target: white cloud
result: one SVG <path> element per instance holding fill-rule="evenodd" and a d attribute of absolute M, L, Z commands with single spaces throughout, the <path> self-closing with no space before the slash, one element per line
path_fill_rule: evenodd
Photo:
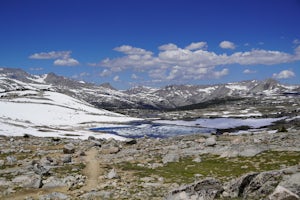
<path fill-rule="evenodd" d="M 290 78 L 295 77 L 295 73 L 293 71 L 289 70 L 284 70 L 278 73 L 279 74 L 274 73 L 273 76 L 273 78 L 280 79 L 286 79 Z"/>
<path fill-rule="evenodd" d="M 222 41 L 219 45 L 221 48 L 226 49 L 235 49 L 236 47 L 234 43 L 229 41 Z"/>
<path fill-rule="evenodd" d="M 71 51 L 52 51 L 50 52 L 46 52 L 36 53 L 29 56 L 30 59 L 55 59 L 54 64 L 54 65 L 61 66 L 72 66 L 79 65 L 79 62 L 73 58 L 71 58 Z"/>
<path fill-rule="evenodd" d="M 53 59 L 62 58 L 66 58 L 70 57 L 71 53 L 71 51 L 52 51 L 50 52 L 46 52 L 36 53 L 29 56 L 30 59 Z"/>
<path fill-rule="evenodd" d="M 120 77 L 118 75 L 113 78 L 113 79 L 115 82 L 120 81 Z"/>
<path fill-rule="evenodd" d="M 207 49 L 208 46 L 206 42 L 200 42 L 194 43 L 194 42 L 189 45 L 185 47 L 185 49 L 190 50 L 205 49 Z"/>
<path fill-rule="evenodd" d="M 293 44 L 297 44 L 296 45 L 300 44 L 300 40 L 298 39 L 294 39 L 293 42 Z"/>
<path fill-rule="evenodd" d="M 107 68 L 102 72 L 103 74 L 120 72 L 126 70 L 132 70 L 133 72 L 145 72 L 154 81 L 160 82 L 163 81 L 173 81 L 196 80 L 211 78 L 219 78 L 228 75 L 229 71 L 226 66 L 236 64 L 245 66 L 252 65 L 273 65 L 292 62 L 300 60 L 300 45 L 295 49 L 293 54 L 277 51 L 253 49 L 254 50 L 243 52 L 236 52 L 230 55 L 224 54 L 218 54 L 214 52 L 202 49 L 194 49 L 196 45 L 192 48 L 181 48 L 174 44 L 167 44 L 159 47 L 160 50 L 157 55 L 152 52 L 139 48 L 128 46 L 121 46 L 114 49 L 125 53 L 123 56 L 110 59 L 110 58 L 105 59 L 96 65 Z M 215 70 L 217 66 L 224 66 L 219 71 Z M 254 72 L 255 71 L 247 70 L 244 73 Z"/>
<path fill-rule="evenodd" d="M 66 58 L 62 59 L 58 59 L 54 61 L 54 65 L 59 66 L 74 66 L 79 65 L 79 62 L 76 60 L 72 58 Z"/>
<path fill-rule="evenodd" d="M 106 69 L 104 69 L 100 74 L 101 77 L 106 77 L 111 75 L 112 73 L 110 70 Z"/>
<path fill-rule="evenodd" d="M 80 74 L 76 74 L 72 76 L 72 78 L 77 79 L 79 79 L 85 77 L 90 76 L 90 73 L 86 72 L 81 72 Z"/>
<path fill-rule="evenodd" d="M 257 72 L 258 71 L 247 69 L 246 69 L 242 72 L 245 74 L 253 74 Z"/>
<path fill-rule="evenodd" d="M 170 44 L 166 44 L 159 46 L 159 50 L 163 51 L 176 50 L 178 49 L 177 45 L 176 45 L 172 43 L 168 43 Z"/>
<path fill-rule="evenodd" d="M 132 74 L 131 77 L 133 79 L 138 79 L 138 76 L 136 74 Z"/>
<path fill-rule="evenodd" d="M 213 75 L 213 78 L 217 78 L 218 79 L 222 77 L 223 76 L 227 75 L 229 72 L 230 71 L 226 68 L 220 71 L 214 71 L 212 75 Z"/>
<path fill-rule="evenodd" d="M 144 49 L 134 47 L 127 45 L 123 45 L 119 47 L 116 47 L 114 50 L 121 52 L 125 54 L 142 55 L 151 55 L 152 53 L 152 52 L 144 50 Z"/>
<path fill-rule="evenodd" d="M 34 68 L 32 67 L 28 69 L 31 71 L 42 71 L 44 69 L 41 67 Z"/>

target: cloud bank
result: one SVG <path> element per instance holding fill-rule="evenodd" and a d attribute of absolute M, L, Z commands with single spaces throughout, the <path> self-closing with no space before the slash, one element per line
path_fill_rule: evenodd
<path fill-rule="evenodd" d="M 259 65 L 273 65 L 292 62 L 300 60 L 300 46 L 297 47 L 292 54 L 279 51 L 266 50 L 260 49 L 252 49 L 251 51 L 239 52 L 235 52 L 230 55 L 224 54 L 219 54 L 207 50 L 207 42 L 194 42 L 184 48 L 180 48 L 175 44 L 170 43 L 159 46 L 157 55 L 152 52 L 145 49 L 135 47 L 128 45 L 124 45 L 114 48 L 114 50 L 123 53 L 123 56 L 114 58 L 107 58 L 98 63 L 91 63 L 95 66 L 100 66 L 105 68 L 101 74 L 102 77 L 126 70 L 131 70 L 134 72 L 146 72 L 153 82 L 194 80 L 209 79 L 217 79 L 229 74 L 228 65 L 236 64 L 244 66 Z M 221 48 L 235 49 L 234 43 L 228 41 L 224 41 L 219 44 Z M 254 71 L 249 70 L 245 70 L 244 73 L 254 73 Z M 280 73 L 275 77 L 282 77 Z M 132 77 L 134 80 L 135 76 Z"/>
<path fill-rule="evenodd" d="M 235 49 L 236 47 L 234 43 L 229 41 L 222 41 L 219 45 L 221 48 L 226 49 Z"/>
<path fill-rule="evenodd" d="M 46 52 L 36 53 L 29 56 L 30 59 L 54 59 L 54 63 L 53 64 L 57 66 L 74 66 L 79 65 L 79 62 L 73 58 L 71 58 L 71 51 L 52 51 L 50 52 Z"/>
<path fill-rule="evenodd" d="M 284 70 L 278 73 L 279 74 L 275 73 L 273 74 L 273 78 L 280 79 L 286 79 L 290 78 L 295 77 L 295 73 L 293 71 L 289 70 Z"/>

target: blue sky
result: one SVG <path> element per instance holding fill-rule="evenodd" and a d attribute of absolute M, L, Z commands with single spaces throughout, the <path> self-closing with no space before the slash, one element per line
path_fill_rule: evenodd
<path fill-rule="evenodd" d="M 300 0 L 165 0 L 161 1 L 145 0 L 7 0 L 0 0 L 0 67 L 8 67 L 21 68 L 33 74 L 40 74 L 52 72 L 79 80 L 98 83 L 110 82 L 115 88 L 124 89 L 138 85 L 145 85 L 158 87 L 171 84 L 212 84 L 257 79 L 275 78 L 285 83 L 300 84 Z"/>

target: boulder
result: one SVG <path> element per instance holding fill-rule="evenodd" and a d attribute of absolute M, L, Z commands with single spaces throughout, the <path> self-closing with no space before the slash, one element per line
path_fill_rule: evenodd
<path fill-rule="evenodd" d="M 262 146 L 252 145 L 248 145 L 250 146 L 246 146 L 242 149 L 241 150 L 239 153 L 239 156 L 246 157 L 252 157 L 256 155 L 261 153 L 267 149 L 260 147 Z"/>
<path fill-rule="evenodd" d="M 43 188 L 47 188 L 46 189 L 50 188 L 54 188 L 67 186 L 67 184 L 61 179 L 54 177 L 50 176 L 52 177 L 47 178 L 47 179 L 42 181 L 43 185 Z"/>
<path fill-rule="evenodd" d="M 268 199 L 271 200 L 299 200 L 300 198 L 298 195 L 285 188 L 282 186 L 278 185 L 275 190 L 271 195 L 269 195 Z"/>
<path fill-rule="evenodd" d="M 205 145 L 211 147 L 216 145 L 217 144 L 216 140 L 217 139 L 213 136 L 208 138 L 205 140 Z"/>
<path fill-rule="evenodd" d="M 73 154 L 75 151 L 75 146 L 71 143 L 67 143 L 69 144 L 64 145 L 63 149 L 63 153 L 66 154 Z"/>
<path fill-rule="evenodd" d="M 79 198 L 82 199 L 86 200 L 97 199 L 111 199 L 112 193 L 108 191 L 93 191 L 86 193 L 80 196 Z"/>
<path fill-rule="evenodd" d="M 223 196 L 224 196 L 232 198 L 236 198 L 238 197 L 248 199 L 260 199 L 261 197 L 270 195 L 275 189 L 276 187 L 279 183 L 282 178 L 282 172 L 280 171 L 266 171 L 268 172 L 254 173 L 249 173 L 228 183 L 224 186 L 224 191 Z"/>
<path fill-rule="evenodd" d="M 12 181 L 12 182 L 20 187 L 27 188 L 40 188 L 42 185 L 42 179 L 40 175 L 34 174 L 30 174 L 26 175 L 22 175 L 15 177 Z"/>
<path fill-rule="evenodd" d="M 137 140 L 135 139 L 127 139 L 125 142 L 126 145 L 133 145 L 137 143 Z"/>
<path fill-rule="evenodd" d="M 0 160 L 0 167 L 3 167 L 5 163 L 5 161 L 4 160 Z"/>
<path fill-rule="evenodd" d="M 12 156 L 7 156 L 6 159 L 7 160 L 6 165 L 13 165 L 17 164 L 17 160 L 16 157 Z"/>
<path fill-rule="evenodd" d="M 282 186 L 292 192 L 299 196 L 300 196 L 300 172 L 293 174 L 287 178 L 283 181 L 278 184 L 281 186 Z"/>
<path fill-rule="evenodd" d="M 119 178 L 119 176 L 114 168 L 107 174 L 107 178 L 110 179 L 114 179 Z"/>
<path fill-rule="evenodd" d="M 44 175 L 48 175 L 50 170 L 50 167 L 48 166 L 43 166 L 41 163 L 37 162 L 38 163 L 33 163 L 32 170 L 33 171 L 37 174 L 42 176 Z"/>
<path fill-rule="evenodd" d="M 104 154 L 114 154 L 118 153 L 121 149 L 119 147 L 113 146 L 105 146 L 107 147 L 103 147 L 101 150 L 101 153 Z"/>
<path fill-rule="evenodd" d="M 72 157 L 69 153 L 68 155 L 64 155 L 61 159 L 63 163 L 71 163 L 72 161 Z"/>
<path fill-rule="evenodd" d="M 170 162 L 178 162 L 180 158 L 181 157 L 177 154 L 179 153 L 169 153 L 165 155 L 162 159 L 163 164 L 166 164 Z"/>
<path fill-rule="evenodd" d="M 52 193 L 40 196 L 39 199 L 40 200 L 67 200 L 71 199 L 70 197 L 62 193 L 56 192 L 54 192 Z"/>
<path fill-rule="evenodd" d="M 220 195 L 223 191 L 220 181 L 217 180 L 212 178 L 209 178 L 205 179 L 189 185 L 183 186 L 170 192 L 171 193 L 167 196 L 166 200 L 181 200 L 198 199 L 211 200 L 216 198 L 220 196 Z"/>

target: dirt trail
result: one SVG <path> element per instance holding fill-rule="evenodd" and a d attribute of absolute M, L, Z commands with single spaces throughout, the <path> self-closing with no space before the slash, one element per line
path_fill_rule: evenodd
<path fill-rule="evenodd" d="M 98 152 L 96 148 L 91 148 L 90 150 L 86 152 L 85 160 L 86 162 L 86 166 L 84 170 L 83 171 L 83 175 L 85 175 L 87 177 L 86 184 L 83 188 L 81 188 L 82 190 L 89 191 L 96 188 L 98 183 L 98 178 L 101 174 L 102 176 L 103 171 L 101 170 L 100 163 L 99 159 L 97 159 Z"/>

